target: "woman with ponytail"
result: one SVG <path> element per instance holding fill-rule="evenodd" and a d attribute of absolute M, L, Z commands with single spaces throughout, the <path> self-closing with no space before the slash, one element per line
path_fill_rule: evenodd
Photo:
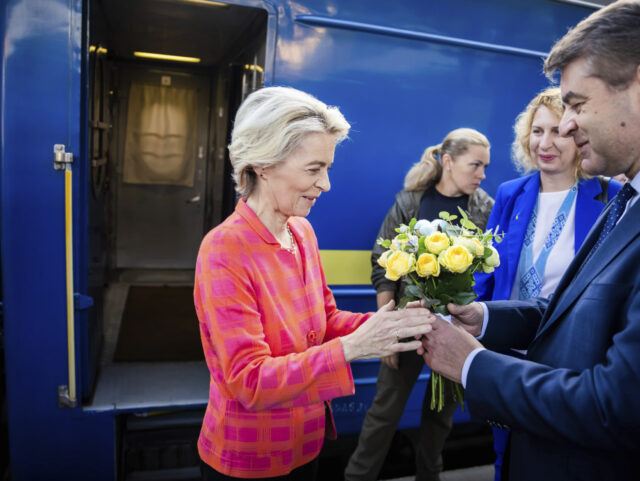
<path fill-rule="evenodd" d="M 405 178 L 404 189 L 396 195 L 396 201 L 383 221 L 378 237 L 389 239 L 396 235 L 395 228 L 401 224 L 408 224 L 412 218 L 433 220 L 442 211 L 457 213 L 459 207 L 465 210 L 476 225 L 484 229 L 493 205 L 493 199 L 479 187 L 490 159 L 490 144 L 486 137 L 478 131 L 467 128 L 460 128 L 449 133 L 441 143 L 427 148 L 418 162 L 412 166 Z M 365 418 L 357 447 L 350 459 L 345 472 L 345 481 L 372 481 L 377 479 L 408 398 L 424 365 L 424 360 L 413 352 L 390 355 L 382 358 L 377 384 L 377 394 Z M 448 400 L 441 412 L 432 411 L 429 407 L 430 392 L 428 383 L 423 404 L 419 440 L 416 446 L 416 481 L 438 480 L 442 467 L 442 448 L 451 428 L 456 402 Z M 377 293 L 378 306 L 384 305 L 392 299 L 398 301 L 402 294 L 400 282 L 394 282 L 384 278 L 385 270 L 376 262 L 385 248 L 375 244 L 372 254 L 372 283 Z"/>

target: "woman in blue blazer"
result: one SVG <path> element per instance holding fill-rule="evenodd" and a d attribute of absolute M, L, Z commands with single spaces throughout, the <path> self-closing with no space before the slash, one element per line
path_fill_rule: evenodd
<path fill-rule="evenodd" d="M 559 88 L 548 88 L 536 96 L 518 117 L 514 126 L 515 138 L 512 147 L 514 162 L 526 176 L 503 183 L 499 187 L 487 227 L 505 233 L 503 242 L 495 245 L 500 255 L 501 266 L 492 273 L 476 275 L 475 289 L 479 300 L 501 300 L 551 296 L 565 271 L 598 216 L 610 199 L 616 195 L 622 184 L 603 177 L 586 178 L 580 166 L 582 159 L 572 138 L 561 137 L 558 132 L 558 125 L 564 111 Z M 509 432 L 494 428 L 496 459 L 495 481 L 499 481 L 503 457 Z"/>

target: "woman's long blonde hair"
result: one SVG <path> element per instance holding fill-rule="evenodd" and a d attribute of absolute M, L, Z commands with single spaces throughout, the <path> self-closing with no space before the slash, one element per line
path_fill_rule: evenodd
<path fill-rule="evenodd" d="M 442 167 L 440 159 L 447 153 L 455 161 L 458 156 L 465 154 L 471 145 L 479 145 L 490 149 L 490 144 L 488 140 L 482 133 L 470 128 L 459 128 L 448 133 L 442 143 L 428 147 L 422 155 L 420 160 L 414 164 L 405 176 L 404 189 L 408 191 L 420 191 L 439 181 L 442 175 Z"/>

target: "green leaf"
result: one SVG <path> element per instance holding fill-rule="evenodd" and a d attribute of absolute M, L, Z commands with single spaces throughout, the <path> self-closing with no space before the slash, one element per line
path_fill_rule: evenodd
<path fill-rule="evenodd" d="M 381 245 L 386 248 L 389 248 L 391 245 L 391 241 L 387 239 L 386 239 L 382 241 Z"/>
<path fill-rule="evenodd" d="M 468 215 L 466 213 L 462 208 L 458 206 L 458 209 L 463 219 L 467 220 L 468 219 Z"/>
<path fill-rule="evenodd" d="M 426 295 L 420 287 L 414 284 L 415 285 L 407 285 L 404 291 L 405 296 L 408 296 L 414 298 L 411 300 L 423 299 L 427 299 Z"/>
<path fill-rule="evenodd" d="M 457 219 L 459 217 L 456 215 L 450 215 L 448 219 L 449 223 L 450 222 Z"/>
<path fill-rule="evenodd" d="M 446 293 L 442 293 L 439 295 L 439 299 L 443 305 L 445 305 L 453 301 L 453 297 L 450 295 Z"/>
<path fill-rule="evenodd" d="M 484 250 L 483 259 L 485 259 L 491 256 L 492 252 L 492 251 L 489 247 L 485 247 Z"/>
<path fill-rule="evenodd" d="M 462 226 L 470 230 L 477 230 L 477 226 L 471 221 L 467 219 L 469 218 L 463 218 L 463 219 L 460 223 Z"/>
<path fill-rule="evenodd" d="M 404 308 L 412 299 L 406 296 L 403 296 L 399 301 L 396 307 L 396 310 Z"/>
<path fill-rule="evenodd" d="M 409 224 L 409 227 L 412 231 L 414 226 L 417 221 L 417 219 L 416 218 L 412 218 Z"/>
<path fill-rule="evenodd" d="M 427 297 L 423 302 L 424 306 L 429 309 L 434 310 L 438 308 L 441 304 L 441 303 L 438 299 L 432 298 Z"/>
<path fill-rule="evenodd" d="M 445 316 L 450 314 L 446 307 L 446 305 L 440 305 L 433 308 L 433 312 Z"/>
<path fill-rule="evenodd" d="M 438 214 L 440 218 L 446 221 L 447 221 L 450 219 L 450 215 L 449 213 L 445 211 L 442 211 Z"/>
<path fill-rule="evenodd" d="M 418 240 L 418 250 L 416 256 L 416 258 L 419 258 L 420 255 L 424 253 L 428 252 L 428 251 L 425 246 L 424 242 L 425 236 L 421 236 Z"/>
<path fill-rule="evenodd" d="M 471 291 L 464 292 L 459 292 L 455 294 L 452 298 L 454 303 L 460 305 L 465 305 L 470 303 L 474 301 L 477 296 L 475 292 Z"/>
<path fill-rule="evenodd" d="M 456 225 L 452 224 L 450 224 L 447 228 L 447 232 L 450 236 L 454 237 L 462 235 L 462 228 Z"/>

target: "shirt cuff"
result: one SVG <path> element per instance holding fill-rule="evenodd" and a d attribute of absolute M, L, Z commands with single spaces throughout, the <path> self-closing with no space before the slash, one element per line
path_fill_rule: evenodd
<path fill-rule="evenodd" d="M 486 329 L 488 324 L 489 314 L 488 308 L 484 302 L 479 302 L 483 309 L 483 322 L 481 332 L 479 336 L 475 338 L 479 340 L 480 340 L 484 337 Z"/>
<path fill-rule="evenodd" d="M 463 365 L 461 376 L 461 383 L 464 389 L 466 388 L 467 378 L 470 367 L 473 360 L 477 354 L 486 348 L 475 348 L 467 357 Z"/>

